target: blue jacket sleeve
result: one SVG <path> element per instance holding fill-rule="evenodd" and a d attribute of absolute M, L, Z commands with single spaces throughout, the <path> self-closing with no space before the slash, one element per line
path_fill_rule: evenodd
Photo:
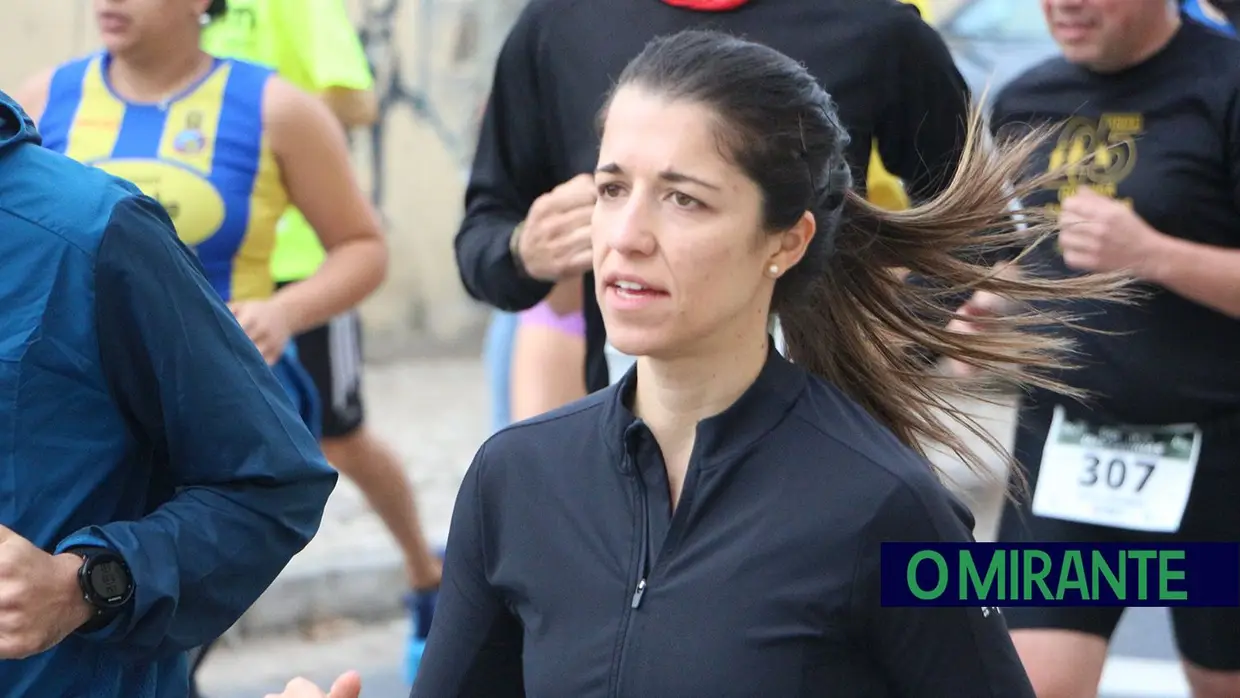
<path fill-rule="evenodd" d="M 317 531 L 325 505 L 337 478 L 267 364 L 206 280 L 192 252 L 180 243 L 163 209 L 151 199 L 135 196 L 120 201 L 112 212 L 98 252 L 95 271 L 96 316 L 102 365 L 119 407 L 129 421 L 136 446 L 135 458 L 149 458 L 165 472 L 174 494 L 141 519 L 87 527 L 61 542 L 59 550 L 85 543 L 102 543 L 123 555 L 134 576 L 135 597 L 128 611 L 95 636 L 141 656 L 187 650 L 216 638 L 235 623 Z"/>

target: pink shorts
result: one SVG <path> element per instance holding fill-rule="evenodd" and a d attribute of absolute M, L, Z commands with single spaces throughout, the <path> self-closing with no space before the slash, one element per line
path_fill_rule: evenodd
<path fill-rule="evenodd" d="M 585 327 L 583 314 L 579 312 L 574 312 L 563 316 L 559 315 L 544 301 L 520 314 L 520 321 L 524 324 L 534 324 L 555 329 L 570 335 L 580 337 L 585 337 Z"/>

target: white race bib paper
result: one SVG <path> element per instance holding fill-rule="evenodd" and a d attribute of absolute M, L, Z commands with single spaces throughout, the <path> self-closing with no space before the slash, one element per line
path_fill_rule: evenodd
<path fill-rule="evenodd" d="M 1178 531 L 1192 488 L 1202 441 L 1201 430 L 1194 425 L 1149 426 L 1103 426 L 1067 417 L 1060 405 L 1055 411 L 1043 453 L 1032 504 L 1033 513 L 1040 516 L 1129 530 L 1172 533 Z"/>

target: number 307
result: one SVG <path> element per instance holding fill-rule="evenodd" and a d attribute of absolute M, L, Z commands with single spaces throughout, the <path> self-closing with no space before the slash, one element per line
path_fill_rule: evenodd
<path fill-rule="evenodd" d="M 1141 492 L 1148 482 L 1156 468 L 1156 463 L 1145 461 L 1137 461 L 1130 464 L 1121 458 L 1114 458 L 1105 463 L 1097 457 L 1092 455 L 1087 455 L 1084 471 L 1079 482 L 1082 486 L 1091 487 L 1101 484 L 1112 489 L 1119 489 L 1127 482 L 1130 474 L 1136 481 L 1134 492 Z"/>

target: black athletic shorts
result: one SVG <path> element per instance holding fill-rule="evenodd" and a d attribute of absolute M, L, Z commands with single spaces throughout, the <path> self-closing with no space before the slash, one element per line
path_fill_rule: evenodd
<path fill-rule="evenodd" d="M 355 309 L 334 318 L 325 325 L 314 328 L 296 337 L 297 349 L 300 361 L 313 380 L 319 393 L 321 405 L 323 438 L 336 438 L 350 435 L 364 423 L 364 410 L 362 392 L 362 334 L 360 316 Z"/>
<path fill-rule="evenodd" d="M 1196 471 L 1178 531 L 1171 533 L 1146 532 L 1037 516 L 1032 509 L 1043 453 L 1054 412 L 1054 403 L 1040 391 L 1026 399 L 1020 408 L 1014 454 L 1027 473 L 1030 491 L 1016 503 L 1008 501 L 1001 520 L 999 540 L 1005 542 L 1105 542 L 1128 543 L 1213 542 L 1240 542 L 1240 415 L 1199 425 L 1202 436 Z M 1240 671 L 1240 608 L 1181 608 L 1170 609 L 1177 644 L 1182 657 L 1199 666 L 1216 671 Z M 1003 610 L 1010 629 L 1059 629 L 1079 631 L 1110 639 L 1125 609 L 1118 607 L 1008 607 Z M 1107 463 L 1099 467 L 1092 461 L 1081 464 L 1081 479 L 1105 485 Z M 1077 403 L 1066 400 L 1062 402 L 1067 416 L 1107 424 Z M 1126 486 L 1135 486 L 1144 471 L 1130 465 Z M 1112 483 L 1124 480 L 1121 463 L 1112 475 Z"/>

